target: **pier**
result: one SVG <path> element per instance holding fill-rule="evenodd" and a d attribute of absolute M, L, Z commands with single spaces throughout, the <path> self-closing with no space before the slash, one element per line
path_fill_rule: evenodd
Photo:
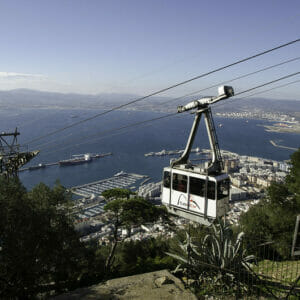
<path fill-rule="evenodd" d="M 299 150 L 297 148 L 291 147 L 280 145 L 279 145 L 272 140 L 270 140 L 270 143 L 275 147 L 286 149 L 295 151 Z"/>
<path fill-rule="evenodd" d="M 60 163 L 58 162 L 52 162 L 54 163 L 48 163 L 42 165 L 45 167 L 32 166 L 32 167 L 36 168 L 34 167 L 38 167 L 36 169 L 42 169 L 46 167 L 57 165 Z M 19 169 L 19 172 L 26 171 L 30 170 L 31 171 L 30 167 L 26 167 L 28 168 L 23 168 Z M 35 169 L 31 169 L 34 170 L 35 170 Z"/>
<path fill-rule="evenodd" d="M 48 167 L 56 165 L 60 165 L 60 161 L 56 162 L 42 164 L 19 169 L 19 172 L 26 171 L 31 171 L 41 169 L 45 169 L 43 168 Z M 91 154 L 90 156 L 92 160 L 102 158 L 107 156 L 111 156 L 112 154 L 110 151 L 109 153 L 97 154 Z M 72 166 L 72 164 L 68 165 L 71 166 Z M 76 165 L 75 163 L 74 165 Z"/>
<path fill-rule="evenodd" d="M 103 191 L 115 188 L 132 188 L 133 190 L 133 185 L 138 181 L 148 177 L 149 176 L 131 173 L 120 172 L 113 176 L 113 177 L 86 184 L 78 186 L 72 187 L 70 190 L 73 194 L 85 197 L 100 196 Z"/>

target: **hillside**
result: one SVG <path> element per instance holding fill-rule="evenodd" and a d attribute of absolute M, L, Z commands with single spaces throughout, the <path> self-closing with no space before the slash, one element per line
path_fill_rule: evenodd
<path fill-rule="evenodd" d="M 11 108 L 45 108 L 78 109 L 108 109 L 142 97 L 140 95 L 128 94 L 105 93 L 96 95 L 72 94 L 68 94 L 21 89 L 6 91 L 0 91 L 0 106 L 2 109 Z M 246 98 L 242 99 L 234 98 L 235 99 L 225 100 L 221 105 L 217 104 L 214 108 L 214 112 L 238 112 L 242 111 L 253 112 L 272 112 L 285 113 L 296 117 L 300 117 L 300 99 L 293 100 L 258 98 Z M 171 97 L 152 97 L 126 107 L 125 109 L 132 110 L 138 110 L 168 112 L 175 111 L 178 105 L 187 103 L 195 98 L 176 99 L 173 102 Z"/>

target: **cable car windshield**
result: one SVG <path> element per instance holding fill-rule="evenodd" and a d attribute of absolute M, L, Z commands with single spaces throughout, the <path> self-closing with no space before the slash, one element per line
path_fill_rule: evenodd
<path fill-rule="evenodd" d="M 170 188 L 170 181 L 171 183 L 170 178 L 170 173 L 169 171 L 165 171 L 164 173 L 163 186 L 166 188 Z"/>

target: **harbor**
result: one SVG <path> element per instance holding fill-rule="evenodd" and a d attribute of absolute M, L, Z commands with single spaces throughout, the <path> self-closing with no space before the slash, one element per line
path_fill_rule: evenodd
<path fill-rule="evenodd" d="M 113 176 L 113 177 L 86 184 L 78 186 L 72 187 L 70 190 L 73 194 L 87 198 L 102 196 L 101 195 L 103 191 L 115 188 L 126 188 L 134 190 L 140 185 L 139 182 L 144 179 L 144 183 L 146 178 L 149 176 L 132 173 L 126 173 L 122 171 Z"/>

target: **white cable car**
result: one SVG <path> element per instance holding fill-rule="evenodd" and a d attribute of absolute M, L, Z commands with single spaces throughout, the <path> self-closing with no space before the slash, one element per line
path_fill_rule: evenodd
<path fill-rule="evenodd" d="M 211 112 L 209 105 L 230 97 L 234 95 L 233 88 L 228 86 L 221 86 L 218 90 L 220 96 L 204 98 L 188 103 L 187 105 L 178 107 L 178 113 L 193 109 L 196 109 L 194 122 L 190 134 L 185 150 L 180 158 L 171 162 L 170 167 L 164 168 L 163 173 L 162 196 L 162 202 L 167 208 L 169 212 L 176 215 L 205 225 L 209 225 L 218 217 L 224 216 L 228 210 L 229 204 L 230 181 L 228 174 L 222 173 L 223 165 L 215 129 Z M 204 114 L 206 127 L 209 139 L 212 155 L 211 161 L 207 162 L 203 165 L 194 165 L 188 160 L 202 114 Z"/>

